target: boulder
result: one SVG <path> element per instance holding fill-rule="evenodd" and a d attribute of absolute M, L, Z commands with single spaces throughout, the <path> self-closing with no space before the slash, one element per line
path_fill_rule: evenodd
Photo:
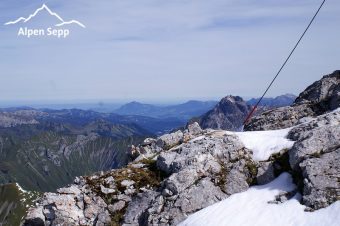
<path fill-rule="evenodd" d="M 183 132 L 179 130 L 178 131 L 173 133 L 167 134 L 164 135 L 158 138 L 157 142 L 157 146 L 158 146 L 164 149 L 168 149 L 175 146 L 179 144 L 183 141 Z"/>

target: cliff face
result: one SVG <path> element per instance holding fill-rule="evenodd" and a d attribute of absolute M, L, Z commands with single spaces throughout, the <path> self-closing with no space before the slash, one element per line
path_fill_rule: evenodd
<path fill-rule="evenodd" d="M 45 193 L 36 206 L 29 210 L 24 225 L 172 225 L 177 225 L 191 214 L 240 192 L 244 192 L 252 186 L 271 182 L 281 174 L 288 171 L 293 177 L 298 189 L 280 194 L 273 202 L 273 206 L 301 195 L 301 202 L 308 211 L 317 211 L 338 201 L 340 196 L 340 186 L 338 178 L 340 171 L 340 111 L 331 106 L 339 106 L 339 102 L 329 101 L 327 93 L 326 98 L 320 98 L 315 102 L 296 102 L 293 106 L 275 111 L 283 113 L 275 119 L 273 111 L 266 112 L 249 123 L 250 128 L 260 125 L 262 130 L 268 127 L 280 129 L 275 131 L 234 132 L 208 129 L 204 130 L 196 123 L 190 125 L 186 130 L 164 135 L 155 139 L 148 138 L 138 146 L 132 146 L 129 155 L 132 160 L 125 168 L 98 173 L 90 176 L 76 178 L 73 184 L 67 187 L 58 189 L 56 193 Z M 305 119 L 290 117 L 290 110 L 304 112 Z M 314 107 L 323 105 L 322 110 L 316 111 Z M 328 93 L 334 93 L 333 89 L 336 85 L 328 89 Z M 260 117 L 264 122 L 260 124 L 255 124 Z"/>

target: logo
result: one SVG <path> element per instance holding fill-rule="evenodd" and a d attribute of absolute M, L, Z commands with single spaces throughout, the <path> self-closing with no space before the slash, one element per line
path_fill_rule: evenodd
<path fill-rule="evenodd" d="M 72 19 L 67 21 L 65 20 L 60 16 L 56 13 L 51 10 L 50 9 L 46 4 L 44 4 L 39 8 L 34 12 L 35 13 L 29 15 L 27 18 L 23 17 L 19 17 L 18 19 L 5 23 L 4 25 L 8 26 L 9 25 L 21 24 L 25 24 L 35 17 L 41 12 L 45 10 L 46 11 L 47 11 L 49 15 L 57 19 L 58 22 L 52 26 L 49 27 L 45 29 L 34 29 L 26 27 L 20 27 L 17 34 L 19 36 L 23 36 L 28 38 L 42 36 L 47 36 L 60 38 L 64 38 L 68 37 L 71 33 L 69 29 L 65 28 L 63 29 L 64 26 L 73 24 L 78 26 L 82 28 L 86 28 L 86 26 L 82 23 L 77 20 Z"/>

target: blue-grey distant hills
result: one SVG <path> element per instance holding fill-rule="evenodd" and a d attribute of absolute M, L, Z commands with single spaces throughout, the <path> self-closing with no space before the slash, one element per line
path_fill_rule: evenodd
<path fill-rule="evenodd" d="M 118 109 L 113 112 L 121 115 L 135 115 L 152 117 L 157 118 L 177 118 L 181 120 L 187 120 L 193 117 L 199 116 L 212 109 L 218 102 L 216 101 L 198 101 L 192 100 L 185 103 L 176 105 L 164 106 L 160 106 L 149 104 L 145 104 L 137 102 L 131 102 L 126 104 L 122 106 Z"/>
<path fill-rule="evenodd" d="M 260 106 L 275 107 L 279 107 L 288 106 L 292 104 L 295 100 L 297 97 L 296 95 L 292 94 L 283 94 L 285 95 L 281 95 L 274 98 L 263 98 L 263 99 L 260 104 Z M 253 98 L 249 100 L 248 99 L 247 104 L 251 105 L 255 105 L 258 102 L 259 98 Z"/>

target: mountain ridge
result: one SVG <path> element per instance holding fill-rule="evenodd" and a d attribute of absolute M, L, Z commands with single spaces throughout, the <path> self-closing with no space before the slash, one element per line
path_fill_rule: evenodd
<path fill-rule="evenodd" d="M 292 104 L 295 100 L 297 97 L 296 95 L 292 94 L 283 94 L 285 95 L 280 95 L 276 97 L 267 97 L 263 98 L 260 104 L 260 106 L 275 107 L 279 107 L 288 106 Z M 255 105 L 258 102 L 259 98 L 253 98 L 249 100 L 248 99 L 247 104 L 251 105 Z"/>
<path fill-rule="evenodd" d="M 137 115 L 153 117 L 158 118 L 178 118 L 182 120 L 187 120 L 193 117 L 198 116 L 204 113 L 212 108 L 218 101 L 202 101 L 190 100 L 186 102 L 181 104 L 164 106 L 160 106 L 149 104 L 145 104 L 135 101 L 126 104 L 122 106 L 118 109 L 113 112 L 115 113 L 125 115 Z"/>

